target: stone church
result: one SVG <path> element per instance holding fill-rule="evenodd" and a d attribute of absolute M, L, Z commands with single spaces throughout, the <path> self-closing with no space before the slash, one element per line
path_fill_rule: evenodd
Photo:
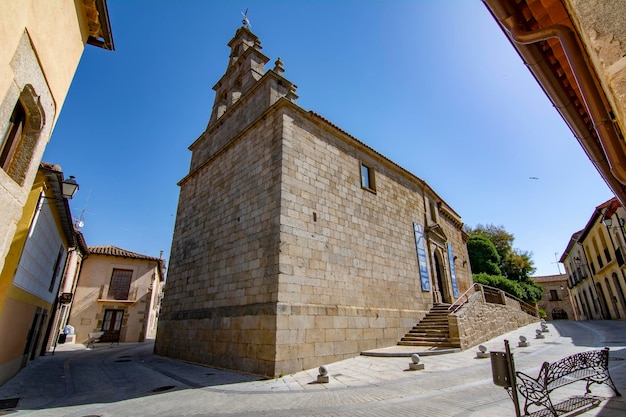
<path fill-rule="evenodd" d="M 180 192 L 168 277 L 159 320 L 155 353 L 192 362 L 272 376 L 296 372 L 358 355 L 361 351 L 394 345 L 437 303 L 451 303 L 471 285 L 472 279 L 461 218 L 428 184 L 316 113 L 297 106 L 296 86 L 284 76 L 283 63 L 278 59 L 271 70 L 264 69 L 270 59 L 262 53 L 261 41 L 246 27 L 239 28 L 229 44 L 230 55 L 226 72 L 215 85 L 215 101 L 206 131 L 190 147 L 192 154 L 189 173 L 179 182 Z"/>

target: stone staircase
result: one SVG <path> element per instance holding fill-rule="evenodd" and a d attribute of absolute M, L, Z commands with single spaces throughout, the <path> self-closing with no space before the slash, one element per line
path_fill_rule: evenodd
<path fill-rule="evenodd" d="M 450 341 L 448 318 L 450 304 L 435 304 L 423 319 L 406 334 L 397 344 L 401 346 L 423 346 L 447 348 L 459 348 L 461 344 Z"/>

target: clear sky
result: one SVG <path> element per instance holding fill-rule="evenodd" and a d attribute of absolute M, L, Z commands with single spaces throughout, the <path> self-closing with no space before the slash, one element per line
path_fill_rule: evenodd
<path fill-rule="evenodd" d="M 242 12 L 247 9 L 253 32 L 260 38 L 270 69 L 278 56 L 284 62 L 286 78 L 298 85 L 299 106 L 318 113 L 424 180 L 458 213 L 466 225 L 489 224 L 501 225 L 515 236 L 514 247 L 532 252 L 538 276 L 565 271 L 557 262 L 573 233 L 583 228 L 595 207 L 613 196 L 569 130 L 480 0 L 364 1 L 301 1 L 107 0 L 116 50 L 112 52 L 89 46 L 84 53 L 43 160 L 62 165 L 65 176 L 74 175 L 81 187 L 71 203 L 73 216 L 84 220 L 83 232 L 88 245 L 113 245 L 151 256 L 169 257 L 179 191 L 177 182 L 187 174 L 191 155 L 188 147 L 206 128 L 214 98 L 213 85 L 225 73 L 229 52 L 227 44 L 241 24 Z"/>

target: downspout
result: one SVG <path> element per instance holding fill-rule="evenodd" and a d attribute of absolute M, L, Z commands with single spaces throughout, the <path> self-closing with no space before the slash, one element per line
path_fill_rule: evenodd
<path fill-rule="evenodd" d="M 604 148 L 604 152 L 609 162 L 611 172 L 622 184 L 626 184 L 626 148 L 618 136 L 591 74 L 582 56 L 582 52 L 577 42 L 575 34 L 567 25 L 556 25 L 531 32 L 522 32 L 519 26 L 512 28 L 510 32 L 513 40 L 518 43 L 529 44 L 553 38 L 558 38 L 567 58 L 591 118 L 598 137 L 606 140 L 601 141 Z"/>
<path fill-rule="evenodd" d="M 516 18 L 513 8 L 506 1 L 498 0 L 483 0 L 499 23 L 509 34 L 510 39 L 518 44 L 527 45 L 554 38 L 558 39 L 569 63 L 596 132 L 604 149 L 597 145 L 592 137 L 585 135 L 577 135 L 593 162 L 608 160 L 611 174 L 622 184 L 626 184 L 626 147 L 616 132 L 601 96 L 597 89 L 592 75 L 583 57 L 583 53 L 571 28 L 564 25 L 555 25 L 529 32 L 524 30 L 520 19 Z"/>

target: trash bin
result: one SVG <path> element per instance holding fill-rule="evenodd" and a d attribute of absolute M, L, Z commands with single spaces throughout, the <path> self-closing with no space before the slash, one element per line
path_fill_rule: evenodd
<path fill-rule="evenodd" d="M 60 333 L 58 337 L 58 344 L 63 344 L 67 341 L 66 340 L 67 335 L 64 333 Z"/>

